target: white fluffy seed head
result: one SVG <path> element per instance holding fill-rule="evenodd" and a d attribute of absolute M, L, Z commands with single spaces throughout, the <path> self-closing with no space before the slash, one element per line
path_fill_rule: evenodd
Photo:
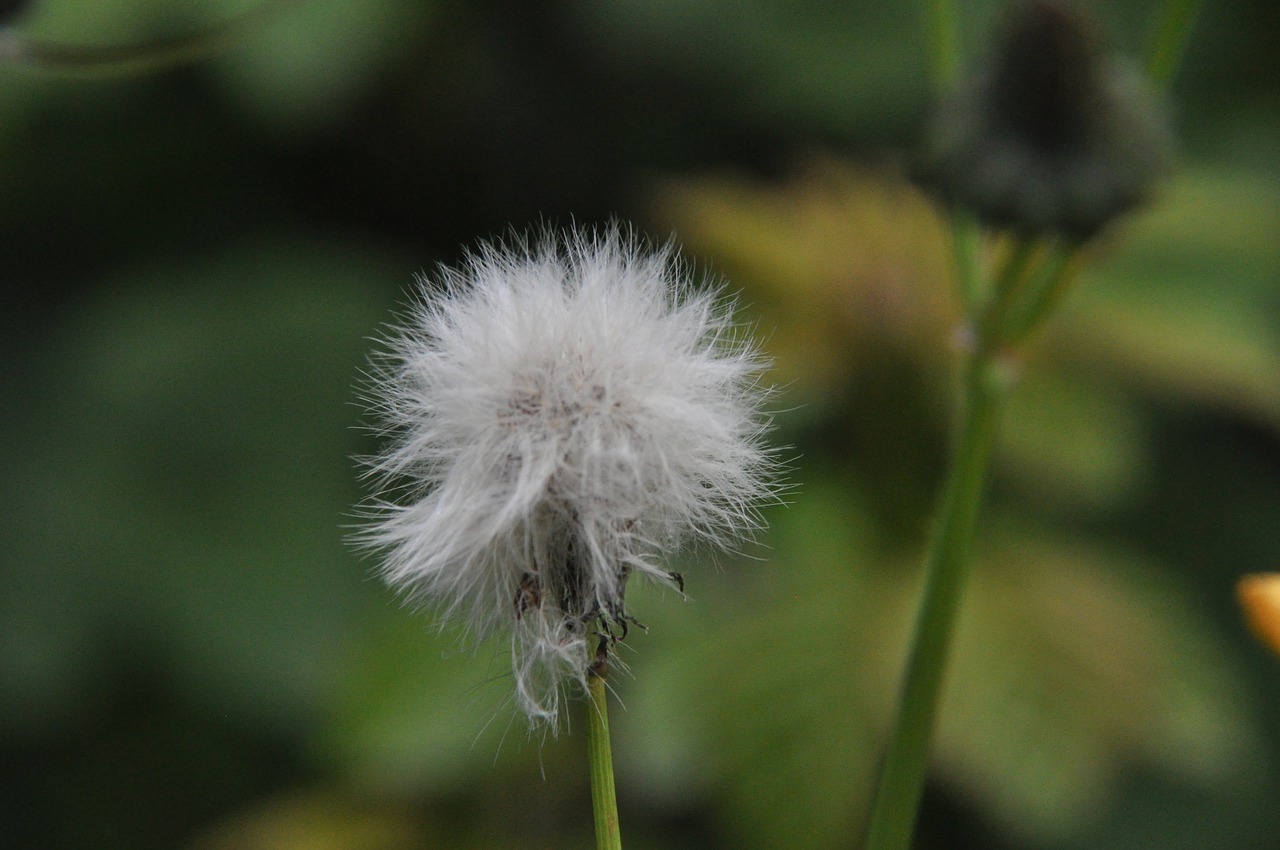
<path fill-rule="evenodd" d="M 359 539 L 381 553 L 383 578 L 407 598 L 460 621 L 477 638 L 510 628 L 518 704 L 532 722 L 555 726 L 566 683 L 586 679 L 590 623 L 600 617 L 619 625 L 629 620 L 622 604 L 626 581 L 635 572 L 671 582 L 658 559 L 691 542 L 724 548 L 759 528 L 758 506 L 773 497 L 776 464 L 763 443 L 765 390 L 758 384 L 764 362 L 727 305 L 706 289 L 695 289 L 690 273 L 669 247 L 649 251 L 628 232 L 615 226 L 597 235 L 579 231 L 483 246 L 461 266 L 420 281 L 419 299 L 376 360 L 367 395 L 388 445 L 367 466 L 379 490 Z"/>

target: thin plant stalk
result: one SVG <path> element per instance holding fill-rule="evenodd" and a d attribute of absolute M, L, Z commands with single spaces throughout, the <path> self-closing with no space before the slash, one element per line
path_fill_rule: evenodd
<path fill-rule="evenodd" d="M 987 348 L 991 348 L 1004 339 L 999 332 L 1006 324 L 1008 315 L 1019 301 L 1023 289 L 1027 283 L 1027 270 L 1032 267 L 1039 247 L 1036 241 L 1019 237 L 1012 241 L 993 285 L 988 304 L 976 318 L 976 332 Z"/>
<path fill-rule="evenodd" d="M 1156 28 L 1148 57 L 1146 70 L 1151 79 L 1158 84 L 1166 87 L 1172 82 L 1186 49 L 1202 0 L 1167 0 Z"/>
<path fill-rule="evenodd" d="M 1012 386 L 1000 361 L 999 329 L 1035 252 L 1035 245 L 1022 239 L 1013 244 L 995 280 L 984 279 L 979 254 L 979 228 L 971 216 L 959 212 L 950 220 L 960 296 L 974 336 L 962 382 L 961 417 L 932 539 L 925 560 L 924 587 L 913 629 L 895 720 L 872 805 L 865 850 L 906 850 L 910 845 L 925 780 L 928 755 L 951 649 L 952 637 L 972 560 L 971 555 L 989 463 L 1005 401 Z M 949 84 L 959 64 L 956 9 L 949 0 L 929 0 L 933 76 L 940 89 Z"/>
<path fill-rule="evenodd" d="M 874 800 L 867 835 L 866 850 L 904 850 L 909 847 L 926 776 L 928 754 L 948 664 L 955 625 L 971 565 L 973 545 L 989 463 L 1005 403 L 1014 388 L 1016 346 L 1040 324 L 1061 295 L 1070 249 L 1064 246 L 1046 247 L 1036 240 L 1017 239 L 1008 246 L 1002 263 L 989 285 L 986 305 L 969 311 L 974 339 L 966 362 L 961 389 L 961 417 L 934 532 L 925 560 L 924 587 L 915 622 L 896 716 Z M 978 268 L 961 269 L 960 279 L 980 279 Z M 977 264 L 977 255 L 960 255 L 959 261 Z"/>
<path fill-rule="evenodd" d="M 948 663 L 952 636 L 972 558 L 973 545 L 987 471 L 1004 405 L 1014 385 L 1011 366 L 1006 362 L 1057 306 L 1072 279 L 1072 261 L 1078 256 L 1077 245 L 1018 239 L 985 294 L 979 289 L 983 280 L 972 245 L 963 242 L 966 215 L 952 218 L 961 299 L 974 334 L 965 368 L 961 404 L 962 413 L 934 533 L 925 561 L 925 584 L 913 630 L 899 704 L 868 825 L 866 850 L 906 850 L 910 845 L 925 780 L 929 747 Z M 1146 70 L 1157 84 L 1167 86 L 1177 71 L 1201 0 L 1166 0 L 1152 43 Z M 936 82 L 944 85 L 958 63 L 955 10 L 949 0 L 928 0 L 933 53 L 932 69 Z"/>
<path fill-rule="evenodd" d="M 1073 269 L 1080 255 L 1074 244 L 1059 242 L 1048 247 L 1046 255 L 1026 283 L 1027 295 L 995 331 L 1002 339 L 1018 341 L 1025 340 L 1053 311 L 1061 301 L 1073 280 Z"/>
<path fill-rule="evenodd" d="M 954 625 L 970 568 L 972 547 L 988 466 L 1009 385 L 996 354 L 979 342 L 967 366 L 964 384 L 964 411 L 935 530 L 925 564 L 925 586 L 915 622 L 908 663 L 895 722 L 873 806 L 866 846 L 867 850 L 900 850 L 909 846 L 924 783 L 926 761 L 949 656 Z"/>
<path fill-rule="evenodd" d="M 983 282 L 980 274 L 981 232 L 979 224 L 974 217 L 962 211 L 956 211 L 952 214 L 950 224 L 953 250 L 959 293 L 966 315 L 972 315 L 984 298 L 982 287 Z"/>
<path fill-rule="evenodd" d="M 932 59 L 932 70 L 935 84 L 941 88 L 949 84 L 958 69 L 959 57 L 957 13 L 952 0 L 928 0 L 928 10 L 930 46 L 929 54 Z"/>
<path fill-rule="evenodd" d="M 622 845 L 616 799 L 607 710 L 607 689 L 603 664 L 598 671 L 594 669 L 588 674 L 588 736 L 587 743 L 597 850 L 621 850 Z"/>

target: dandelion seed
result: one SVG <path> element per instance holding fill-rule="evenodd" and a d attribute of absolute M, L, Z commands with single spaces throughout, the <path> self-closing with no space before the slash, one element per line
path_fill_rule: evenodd
<path fill-rule="evenodd" d="M 367 464 L 379 490 L 359 540 L 382 553 L 382 577 L 409 600 L 462 623 L 475 639 L 510 630 L 517 704 L 533 723 L 555 728 L 568 684 L 585 685 L 594 627 L 619 640 L 634 621 L 623 604 L 627 581 L 638 574 L 682 589 L 683 579 L 662 565 L 662 557 L 691 542 L 724 549 L 760 528 L 759 505 L 773 496 L 776 464 L 762 440 L 766 425 L 759 353 L 714 291 L 698 290 L 670 247 L 649 252 L 630 234 L 615 226 L 598 235 L 580 232 L 484 245 L 461 266 L 421 282 L 420 299 L 377 360 L 367 395 L 389 445 Z"/>

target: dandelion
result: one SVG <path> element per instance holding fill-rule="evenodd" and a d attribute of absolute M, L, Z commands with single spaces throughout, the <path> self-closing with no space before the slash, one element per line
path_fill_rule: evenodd
<path fill-rule="evenodd" d="M 434 280 L 422 280 L 419 299 L 376 360 L 368 395 L 389 445 L 367 467 L 380 489 L 360 539 L 382 553 L 382 576 L 408 600 L 461 623 L 476 640 L 509 629 L 517 703 L 532 723 L 555 728 L 569 683 L 583 685 L 595 657 L 588 642 L 597 627 L 606 650 L 637 624 L 625 606 L 626 584 L 637 573 L 683 591 L 683 579 L 662 564 L 662 557 L 691 542 L 724 549 L 760 527 L 759 507 L 773 492 L 774 459 L 761 440 L 768 423 L 761 409 L 768 392 L 759 383 L 763 359 L 715 292 L 698 288 L 670 246 L 651 252 L 615 226 L 598 235 L 579 231 L 484 245 L 457 269 L 442 269 Z"/>

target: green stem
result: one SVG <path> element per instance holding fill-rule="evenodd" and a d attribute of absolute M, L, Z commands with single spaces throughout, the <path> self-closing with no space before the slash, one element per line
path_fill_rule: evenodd
<path fill-rule="evenodd" d="M 929 0 L 929 18 L 930 54 L 935 85 L 939 88 L 945 88 L 950 84 L 957 70 L 959 62 L 958 31 L 957 15 L 952 0 Z"/>
<path fill-rule="evenodd" d="M 1049 247 L 1045 256 L 1030 277 L 1026 285 L 1027 294 L 1005 319 L 1001 327 L 995 330 L 999 339 L 1014 343 L 1022 343 L 1051 314 L 1061 301 L 1071 280 L 1071 262 L 1075 255 L 1075 247 L 1072 243 L 1059 242 Z"/>
<path fill-rule="evenodd" d="M 1007 315 L 1019 301 L 1019 296 L 1024 286 L 1026 274 L 1037 251 L 1036 242 L 1018 236 L 1011 245 L 997 274 L 984 311 L 978 318 L 975 332 L 988 348 L 1003 342 L 999 330 L 1004 327 Z"/>
<path fill-rule="evenodd" d="M 983 300 L 985 294 L 982 290 L 982 277 L 979 271 L 981 264 L 981 231 L 977 221 L 971 214 L 957 209 L 951 213 L 951 225 L 952 244 L 961 302 L 967 319 L 972 321 Z"/>
<path fill-rule="evenodd" d="M 980 340 L 965 373 L 963 422 L 954 451 L 937 525 L 926 560 L 924 593 L 917 614 L 897 715 L 873 805 L 866 846 L 867 850 L 898 850 L 909 847 L 925 777 L 926 760 L 949 655 L 953 629 L 970 565 L 973 539 L 989 461 L 1010 382 L 1002 376 L 995 354 Z"/>
<path fill-rule="evenodd" d="M 597 850 L 622 850 L 607 715 L 607 692 L 603 669 L 599 674 L 594 670 L 588 673 L 588 752 Z"/>
<path fill-rule="evenodd" d="M 1167 0 L 1155 32 L 1147 64 L 1147 71 L 1151 79 L 1162 86 L 1168 86 L 1175 75 L 1183 55 L 1202 0 Z"/>

